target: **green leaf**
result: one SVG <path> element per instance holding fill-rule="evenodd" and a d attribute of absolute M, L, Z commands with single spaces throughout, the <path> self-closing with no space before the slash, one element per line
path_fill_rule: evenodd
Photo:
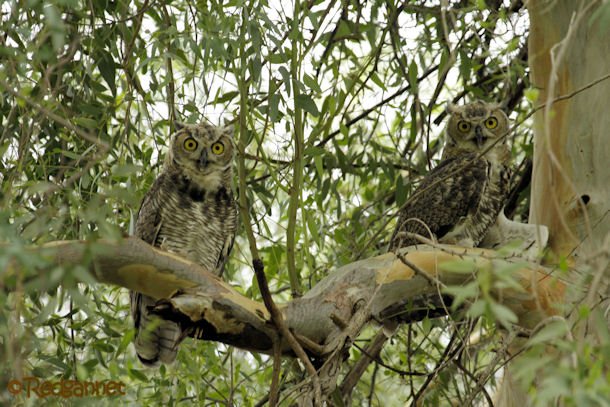
<path fill-rule="evenodd" d="M 475 272 L 478 268 L 476 262 L 472 259 L 464 259 L 460 260 L 444 262 L 438 266 L 443 270 L 450 272 L 465 274 L 471 274 Z"/>
<path fill-rule="evenodd" d="M 478 297 L 480 292 L 478 284 L 475 280 L 466 284 L 460 285 L 451 286 L 447 286 L 443 288 L 443 292 L 452 296 L 453 297 L 452 308 L 457 309 L 468 300 Z"/>
<path fill-rule="evenodd" d="M 279 113 L 279 108 L 280 96 L 277 94 L 272 94 L 269 98 L 269 117 L 272 122 L 277 122 L 279 118 L 278 111 Z"/>
<path fill-rule="evenodd" d="M 49 27 L 51 34 L 51 41 L 53 48 L 58 53 L 65 44 L 64 32 L 65 34 L 65 26 L 60 13 L 57 7 L 51 2 L 47 2 L 43 7 L 45 18 L 46 25 Z"/>
<path fill-rule="evenodd" d="M 536 102 L 538 100 L 539 94 L 539 89 L 533 88 L 529 88 L 524 91 L 524 95 L 528 101 L 530 101 L 532 103 Z"/>
<path fill-rule="evenodd" d="M 100 57 L 97 62 L 98 62 L 98 68 L 103 78 L 108 85 L 113 95 L 116 96 L 116 86 L 115 82 L 116 70 L 114 61 L 112 57 L 107 51 L 101 50 L 100 53 Z"/>
<path fill-rule="evenodd" d="M 95 348 L 99 350 L 107 353 L 111 353 L 114 352 L 115 348 L 110 344 L 103 341 L 96 341 L 91 345 Z"/>
<path fill-rule="evenodd" d="M 82 117 L 78 117 L 74 119 L 74 121 L 78 126 L 87 128 L 92 129 L 96 129 L 98 125 L 98 121 L 88 118 Z"/>
<path fill-rule="evenodd" d="M 484 315 L 488 307 L 488 302 L 482 299 L 478 299 L 469 308 L 467 313 L 469 317 L 478 317 Z"/>
<path fill-rule="evenodd" d="M 377 73 L 378 72 L 373 72 L 371 76 L 371 80 L 378 86 L 382 89 L 382 90 L 387 91 L 387 89 L 386 84 L 382 81 Z"/>
<path fill-rule="evenodd" d="M 277 53 L 271 54 L 268 58 L 269 62 L 273 64 L 278 64 L 285 63 L 288 59 L 286 53 L 280 52 L 281 53 Z"/>
<path fill-rule="evenodd" d="M 339 21 L 338 29 L 335 35 L 337 38 L 344 39 L 345 37 L 349 37 L 353 34 L 353 30 L 351 25 L 343 19 Z"/>
<path fill-rule="evenodd" d="M 324 176 L 323 160 L 322 156 L 318 155 L 317 154 L 314 158 L 314 162 L 318 176 L 321 180 Z"/>
<path fill-rule="evenodd" d="M 299 94 L 295 99 L 295 104 L 297 108 L 300 108 L 309 113 L 316 118 L 319 114 L 318 108 L 311 97 L 305 94 Z"/>
<path fill-rule="evenodd" d="M 130 376 L 143 382 L 146 383 L 149 381 L 148 377 L 140 370 L 135 369 L 131 368 L 130 370 L 129 368 L 129 374 Z"/>
<path fill-rule="evenodd" d="M 307 74 L 304 74 L 303 79 L 304 84 L 310 88 L 312 90 L 316 92 L 321 93 L 322 91 L 319 85 L 315 79 L 311 76 Z"/>
<path fill-rule="evenodd" d="M 305 216 L 307 216 L 307 223 L 308 229 L 313 240 L 313 241 L 318 242 L 321 240 L 318 228 L 318 218 L 315 214 L 311 213 L 309 213 Z"/>
<path fill-rule="evenodd" d="M 412 60 L 408 70 L 408 78 L 409 84 L 413 93 L 417 93 L 418 91 L 418 67 L 414 60 Z"/>
<path fill-rule="evenodd" d="M 565 321 L 552 321 L 546 325 L 527 341 L 527 346 L 533 346 L 540 343 L 553 342 L 560 338 L 564 337 L 568 330 L 567 326 Z"/>
<path fill-rule="evenodd" d="M 492 315 L 495 317 L 496 321 L 507 327 L 518 322 L 518 318 L 512 310 L 505 306 L 499 303 L 494 301 L 490 301 L 489 304 Z"/>
<path fill-rule="evenodd" d="M 239 91 L 228 91 L 223 94 L 215 99 L 214 102 L 216 104 L 223 104 L 228 102 L 232 100 L 239 95 Z"/>
<path fill-rule="evenodd" d="M 250 64 L 250 68 L 249 66 L 252 75 L 252 79 L 254 82 L 258 82 L 260 78 L 261 74 L 262 64 L 261 58 L 255 57 L 251 59 Z"/>
<path fill-rule="evenodd" d="M 397 206 L 400 207 L 406 202 L 407 198 L 407 192 L 408 192 L 406 187 L 405 182 L 402 176 L 398 176 L 396 181 L 395 192 L 395 197 Z"/>
<path fill-rule="evenodd" d="M 117 164 L 112 166 L 111 171 L 114 176 L 119 177 L 125 177 L 133 174 L 138 172 L 142 170 L 142 166 L 138 165 L 130 164 Z"/>
<path fill-rule="evenodd" d="M 314 157 L 326 154 L 326 150 L 324 148 L 318 147 L 309 147 L 304 150 L 303 154 L 306 156 Z"/>

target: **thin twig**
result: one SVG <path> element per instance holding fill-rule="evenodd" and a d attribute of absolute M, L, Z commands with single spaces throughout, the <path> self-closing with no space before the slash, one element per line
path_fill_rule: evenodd
<path fill-rule="evenodd" d="M 470 371 L 458 360 L 454 359 L 453 362 L 456 367 L 460 370 L 467 376 L 476 383 L 478 381 L 476 376 Z M 492 399 L 487 389 L 483 386 L 472 391 L 473 396 L 470 398 L 474 399 L 474 395 L 480 390 L 483 394 L 486 400 L 490 407 L 494 407 L 493 399 Z M 463 405 L 469 405 L 471 404 L 465 403 Z M 487 380 L 484 380 L 485 384 Z"/>
<path fill-rule="evenodd" d="M 292 333 L 302 346 L 317 356 L 320 356 L 324 354 L 325 348 L 307 337 L 294 332 Z"/>
<path fill-rule="evenodd" d="M 368 350 L 363 348 L 356 344 L 354 344 L 354 348 L 355 347 L 363 353 L 366 357 L 375 361 L 379 365 L 389 370 L 402 376 L 427 376 L 429 373 L 406 371 L 395 368 L 383 362 L 379 356 L 374 354 L 369 353 Z"/>
<path fill-rule="evenodd" d="M 403 264 L 407 266 L 415 272 L 415 274 L 420 276 L 427 280 L 430 285 L 438 287 L 444 287 L 444 284 L 434 277 L 430 275 L 407 259 L 402 253 L 396 252 L 396 256 L 400 259 Z"/>
<path fill-rule="evenodd" d="M 438 361 L 434 369 L 428 376 L 425 381 L 415 395 L 411 406 L 417 406 L 419 401 L 425 393 L 428 387 L 437 375 L 459 352 L 460 348 L 451 351 L 455 342 L 457 341 L 458 336 L 455 331 L 449 342 L 445 348 L 441 357 Z"/>
<path fill-rule="evenodd" d="M 52 120 L 72 131 L 84 139 L 97 146 L 103 151 L 108 151 L 109 147 L 107 143 L 76 126 L 65 118 L 58 115 L 25 96 L 14 90 L 12 88 L 8 83 L 0 79 L 0 86 L 15 97 L 21 100 Z"/>
<path fill-rule="evenodd" d="M 170 56 L 171 46 L 168 46 L 166 57 L 167 79 L 167 91 L 169 116 L 169 120 L 172 131 L 174 128 L 174 123 L 177 119 L 175 111 L 175 82 L 174 77 L 172 60 Z M 173 28 L 169 12 L 166 5 L 162 5 L 163 19 L 166 26 L 167 31 L 170 32 L 169 28 Z M 171 45 L 171 37 L 167 40 Z"/>
<path fill-rule="evenodd" d="M 479 391 L 482 391 L 488 401 L 489 405 L 493 407 L 493 403 L 487 392 L 484 387 L 485 383 L 489 380 L 495 372 L 496 368 L 500 363 L 502 359 L 506 357 L 507 354 L 505 345 L 500 351 L 498 351 L 493 359 L 488 365 L 485 372 L 482 373 L 477 381 L 477 386 L 473 389 L 468 398 L 464 404 L 467 405 L 472 405 L 476 396 Z M 516 337 L 516 332 L 511 332 L 508 336 L 509 339 L 505 343 L 511 344 Z M 457 363 L 456 365 L 459 369 L 460 366 Z"/>
<path fill-rule="evenodd" d="M 345 126 L 348 127 L 365 118 L 372 112 L 382 106 L 386 105 L 397 97 L 407 92 L 411 89 L 411 85 L 406 85 L 395 92 L 369 108 L 365 109 L 362 113 L 349 120 L 345 124 Z M 337 129 L 331 133 L 326 136 L 326 137 L 316 144 L 316 147 L 321 147 L 323 146 L 339 134 L 341 133 L 341 129 Z M 431 67 L 418 78 L 418 82 L 422 81 L 437 70 L 438 70 L 439 65 L 434 65 L 436 66 Z"/>
<path fill-rule="evenodd" d="M 246 119 L 248 112 L 247 96 L 248 82 L 245 75 L 247 66 L 245 53 L 242 51 L 239 78 L 240 108 L 239 119 L 240 139 L 238 144 L 239 154 L 238 164 L 239 192 L 239 207 L 251 253 L 254 271 L 264 303 L 270 313 L 272 321 L 304 365 L 307 371 L 311 375 L 316 393 L 317 400 L 321 400 L 321 391 L 317 373 L 303 349 L 284 323 L 283 316 L 273 301 L 264 272 L 264 266 L 259 254 L 252 226 L 246 192 L 245 148 L 248 136 Z M 248 25 L 245 9 L 242 13 L 242 26 L 240 32 L 240 37 L 245 39 L 245 31 Z M 274 342 L 279 342 L 279 338 L 273 338 Z"/>

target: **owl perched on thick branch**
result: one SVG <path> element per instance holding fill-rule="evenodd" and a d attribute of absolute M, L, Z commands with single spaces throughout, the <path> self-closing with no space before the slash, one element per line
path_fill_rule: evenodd
<path fill-rule="evenodd" d="M 446 144 L 441 161 L 424 179 L 400 210 L 398 222 L 390 243 L 389 250 L 394 251 L 400 248 L 421 243 L 407 233 L 417 234 L 430 239 L 434 237 L 442 243 L 474 247 L 479 244 L 502 210 L 508 196 L 510 185 L 510 170 L 508 166 L 510 151 L 506 144 L 506 135 L 509 129 L 509 118 L 498 106 L 479 101 L 459 107 L 449 104 L 448 111 L 450 115 L 445 134 Z"/>
<path fill-rule="evenodd" d="M 237 226 L 237 211 L 231 188 L 233 148 L 230 129 L 217 128 L 206 124 L 192 125 L 177 125 L 177 132 L 173 135 L 163 170 L 143 199 L 134 233 L 149 244 L 178 254 L 200 265 L 210 272 L 221 275 L 228 256 L 232 248 Z M 135 346 L 138 357 L 145 365 L 154 365 L 159 362 L 170 363 L 176 359 L 178 345 L 183 336 L 178 324 L 151 314 L 150 309 L 156 302 L 154 298 L 135 292 L 130 292 L 131 309 L 136 331 Z"/>

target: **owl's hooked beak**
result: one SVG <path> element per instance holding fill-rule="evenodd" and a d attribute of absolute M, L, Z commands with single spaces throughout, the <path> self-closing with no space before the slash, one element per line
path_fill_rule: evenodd
<path fill-rule="evenodd" d="M 207 150 L 205 149 L 203 150 L 202 151 L 199 160 L 198 160 L 201 167 L 205 167 L 207 165 L 208 161 L 208 157 Z"/>
<path fill-rule="evenodd" d="M 479 148 L 482 148 L 485 141 L 485 137 L 483 133 L 482 129 L 478 124 L 475 128 L 475 135 L 476 143 Z"/>

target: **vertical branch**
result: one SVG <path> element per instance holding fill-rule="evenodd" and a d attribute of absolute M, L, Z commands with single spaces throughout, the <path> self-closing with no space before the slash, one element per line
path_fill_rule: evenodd
<path fill-rule="evenodd" d="M 230 366 L 230 387 L 228 401 L 228 405 L 231 405 L 230 406 L 234 405 L 234 395 L 236 387 L 235 384 L 234 375 L 235 377 L 234 363 L 233 352 L 233 348 L 230 348 L 229 352 Z"/>
<path fill-rule="evenodd" d="M 173 132 L 174 128 L 174 124 L 173 124 L 176 119 L 175 110 L 175 84 L 173 72 L 173 68 L 172 61 L 169 55 L 170 46 L 168 45 L 166 60 L 167 75 L 169 76 L 168 85 L 167 83 L 168 109 L 170 126 L 170 130 Z M 163 9 L 163 18 L 165 23 L 168 28 L 171 27 L 171 21 L 169 13 L 166 6 L 164 4 Z"/>
<path fill-rule="evenodd" d="M 242 22 L 239 35 L 240 45 L 240 64 L 236 70 L 238 82 L 238 87 L 240 99 L 239 124 L 239 140 L 237 144 L 238 150 L 238 176 L 239 198 L 239 206 L 240 214 L 249 245 L 252 259 L 254 261 L 260 260 L 260 256 L 257 247 L 250 216 L 248 199 L 246 193 L 247 189 L 246 178 L 245 153 L 246 146 L 248 142 L 247 123 L 247 119 L 249 108 L 247 99 L 249 84 L 249 80 L 246 76 L 247 58 L 245 52 L 246 48 L 246 33 L 249 16 L 248 6 L 242 7 Z"/>
<path fill-rule="evenodd" d="M 281 350 L 280 341 L 275 341 L 273 344 L 273 370 L 272 379 L 270 387 L 269 398 L 269 406 L 273 407 L 277 405 L 279 398 L 280 375 L 281 363 Z"/>
<path fill-rule="evenodd" d="M 247 93 L 250 81 L 246 77 L 247 58 L 244 51 L 249 13 L 248 7 L 242 7 L 242 24 L 240 30 L 241 49 L 238 82 L 240 97 L 239 129 L 240 137 L 238 144 L 239 157 L 238 161 L 239 191 L 239 202 L 240 212 L 249 244 L 255 273 L 263 299 L 267 308 L 270 312 L 274 323 L 283 336 L 287 339 L 296 354 L 301 360 L 312 377 L 318 401 L 320 399 L 320 387 L 316 372 L 301 346 L 298 343 L 283 321 L 282 314 L 272 300 L 264 273 L 264 268 L 256 244 L 256 240 L 252 228 L 246 192 L 247 187 L 246 182 L 245 149 L 248 138 L 246 121 L 248 113 Z M 278 398 L 278 392 L 280 357 L 277 351 L 279 341 L 274 339 L 274 378 L 272 382 L 270 396 L 270 405 L 274 406 Z"/>
<path fill-rule="evenodd" d="M 297 297 L 301 295 L 301 290 L 299 277 L 296 267 L 296 234 L 297 212 L 301 202 L 302 176 L 303 168 L 304 130 L 303 116 L 303 112 L 298 103 L 298 97 L 300 93 L 298 80 L 299 76 L 299 55 L 298 50 L 299 40 L 299 22 L 300 4 L 299 0 L 294 0 L 294 13 L 292 21 L 292 43 L 291 72 L 294 107 L 294 137 L 293 182 L 290 191 L 290 196 L 288 212 L 287 241 L 287 263 L 291 289 L 293 297 Z"/>
<path fill-rule="evenodd" d="M 247 195 L 246 171 L 245 158 L 246 158 L 245 149 L 248 141 L 247 126 L 248 105 L 247 97 L 249 84 L 249 80 L 246 76 L 246 69 L 247 63 L 245 51 L 246 47 L 241 45 L 240 50 L 240 64 L 238 68 L 239 73 L 238 77 L 238 88 L 240 97 L 239 124 L 238 159 L 239 211 L 247 238 L 253 262 L 254 265 L 263 265 L 258 251 L 252 226 Z M 279 384 L 279 369 L 281 361 L 281 354 L 279 351 L 279 340 L 275 339 L 273 345 L 274 352 L 273 355 L 274 360 L 273 365 L 273 376 L 269 396 L 269 405 L 272 407 L 277 405 Z M 240 44 L 245 45 L 245 37 L 248 18 L 248 9 L 246 5 L 242 9 L 242 22 L 240 30 Z M 261 286 L 261 278 L 264 282 L 264 275 L 259 275 L 262 271 L 255 266 L 254 269 L 258 282 L 260 291 L 264 298 L 265 288 Z"/>

